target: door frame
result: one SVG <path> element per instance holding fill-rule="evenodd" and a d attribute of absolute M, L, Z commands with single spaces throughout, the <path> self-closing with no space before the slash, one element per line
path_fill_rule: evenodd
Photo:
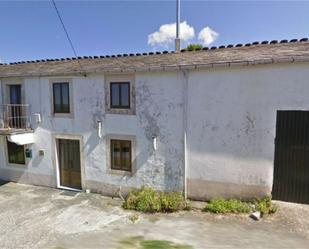
<path fill-rule="evenodd" d="M 56 184 L 57 188 L 61 189 L 77 191 L 81 191 L 84 189 L 85 183 L 85 172 L 83 150 L 83 137 L 79 135 L 63 134 L 54 134 L 52 139 L 54 144 L 53 146 L 54 150 L 54 161 L 56 173 Z M 59 168 L 58 151 L 58 145 L 57 140 L 59 139 L 72 140 L 77 140 L 79 141 L 80 149 L 80 156 L 81 176 L 81 189 L 77 189 L 64 186 L 61 185 L 60 172 Z"/>

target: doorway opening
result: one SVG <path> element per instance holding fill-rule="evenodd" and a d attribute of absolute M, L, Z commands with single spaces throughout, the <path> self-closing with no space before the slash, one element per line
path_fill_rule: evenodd
<path fill-rule="evenodd" d="M 82 190 L 81 177 L 81 169 L 80 146 L 80 140 L 64 139 L 56 139 L 57 146 L 58 168 L 59 183 L 59 187 L 70 190 Z"/>

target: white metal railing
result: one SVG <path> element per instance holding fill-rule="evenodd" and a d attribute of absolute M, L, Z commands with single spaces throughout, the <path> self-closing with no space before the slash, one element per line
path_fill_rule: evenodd
<path fill-rule="evenodd" d="M 0 114 L 0 128 L 15 129 L 26 129 L 30 128 L 29 104 L 1 104 L 0 107 L 1 107 Z"/>

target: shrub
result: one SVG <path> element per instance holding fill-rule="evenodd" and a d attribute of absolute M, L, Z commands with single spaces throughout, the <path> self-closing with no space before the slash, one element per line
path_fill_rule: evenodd
<path fill-rule="evenodd" d="M 221 214 L 230 213 L 248 213 L 251 211 L 248 203 L 240 201 L 241 200 L 232 199 L 228 200 L 222 199 L 213 199 L 208 203 L 204 209 L 204 211 L 215 213 L 223 213 Z"/>
<path fill-rule="evenodd" d="M 187 46 L 186 50 L 189 51 L 199 50 L 203 48 L 204 47 L 200 44 L 191 44 Z"/>
<path fill-rule="evenodd" d="M 139 190 L 134 191 L 130 192 L 130 193 L 128 197 L 122 206 L 126 209 L 131 209 L 144 212 L 151 212 L 149 213 L 157 212 L 161 210 L 161 207 L 160 194 L 154 190 L 150 188 L 146 188 L 144 187 Z"/>
<path fill-rule="evenodd" d="M 214 199 L 212 200 L 205 206 L 204 211 L 215 213 L 219 213 L 223 214 L 228 213 L 247 213 L 255 211 L 260 211 L 262 215 L 265 215 L 274 213 L 278 210 L 277 206 L 272 203 L 270 195 L 261 199 L 257 199 L 252 202 L 245 202 L 240 200 L 234 199 L 227 200 L 223 199 Z"/>
<path fill-rule="evenodd" d="M 278 209 L 278 207 L 272 203 L 271 198 L 270 196 L 267 196 L 262 199 L 257 199 L 254 204 L 255 204 L 256 210 L 261 212 L 262 215 L 265 215 L 275 213 Z"/>
<path fill-rule="evenodd" d="M 161 205 L 162 211 L 169 212 L 174 212 L 179 210 L 183 210 L 185 207 L 185 202 L 183 196 L 181 192 L 171 192 L 169 193 L 161 193 L 160 195 Z"/>
<path fill-rule="evenodd" d="M 145 212 L 151 212 L 149 213 L 158 212 L 173 212 L 189 208 L 181 192 L 160 193 L 150 188 L 143 187 L 139 190 L 130 192 L 126 200 L 122 206 L 126 209 L 130 209 Z"/>

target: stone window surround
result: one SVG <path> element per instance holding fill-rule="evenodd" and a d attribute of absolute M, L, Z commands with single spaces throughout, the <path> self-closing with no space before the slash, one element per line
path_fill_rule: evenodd
<path fill-rule="evenodd" d="M 114 114 L 120 114 L 135 115 L 136 108 L 135 105 L 135 75 L 131 74 L 118 74 L 116 75 L 110 74 L 106 75 L 105 76 L 105 108 L 107 113 Z M 130 82 L 130 108 L 128 109 L 111 108 L 110 97 L 110 83 L 112 83 L 113 82 Z"/>
<path fill-rule="evenodd" d="M 127 176 L 132 177 L 136 172 L 136 145 L 137 147 L 136 140 L 136 136 L 132 135 L 127 135 L 111 134 L 107 134 L 105 138 L 106 144 L 106 172 L 107 174 L 123 176 Z M 122 170 L 111 169 L 111 140 L 126 140 L 131 141 L 131 172 Z"/>
<path fill-rule="evenodd" d="M 51 111 L 51 115 L 55 117 L 59 117 L 74 118 L 74 105 L 73 96 L 74 98 L 73 91 L 73 79 L 71 78 L 51 78 L 49 79 L 50 87 L 50 93 Z M 68 113 L 56 113 L 54 112 L 53 93 L 53 84 L 56 83 L 67 83 L 65 82 L 69 83 L 69 94 L 70 112 Z"/>

